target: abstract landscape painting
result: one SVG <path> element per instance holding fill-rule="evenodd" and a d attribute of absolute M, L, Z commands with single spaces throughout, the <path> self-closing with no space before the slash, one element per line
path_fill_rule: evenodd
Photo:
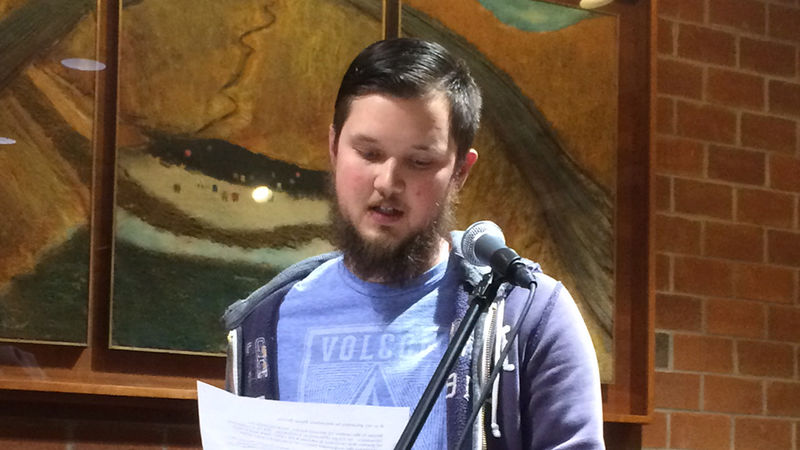
<path fill-rule="evenodd" d="M 465 59 L 485 95 L 482 127 L 475 144 L 480 157 L 461 196 L 458 218 L 462 226 L 489 217 L 503 228 L 508 243 L 522 255 L 542 264 L 543 271 L 562 281 L 576 299 L 596 347 L 603 382 L 613 380 L 614 244 L 617 152 L 618 46 L 618 25 L 616 17 L 545 2 L 522 0 L 441 0 L 435 1 L 405 0 L 401 24 L 405 35 L 437 40 Z"/>
<path fill-rule="evenodd" d="M 224 0 L 211 2 L 142 0 L 128 4 L 123 10 L 120 37 L 120 71 L 114 267 L 111 332 L 111 347 L 182 353 L 221 354 L 226 343 L 219 319 L 227 306 L 267 282 L 277 272 L 300 259 L 333 249 L 328 239 L 327 134 L 337 87 L 347 64 L 360 49 L 381 37 L 381 1 L 354 4 L 346 1 L 302 0 L 281 3 L 258 0 Z"/>
<path fill-rule="evenodd" d="M 0 0 L 0 173 L 4 174 L 0 188 L 0 336 L 0 340 L 86 345 L 87 339 L 87 320 L 89 257 L 89 231 L 96 74 L 105 67 L 96 58 L 97 21 L 94 2 L 79 0 L 67 2 L 48 0 Z"/>

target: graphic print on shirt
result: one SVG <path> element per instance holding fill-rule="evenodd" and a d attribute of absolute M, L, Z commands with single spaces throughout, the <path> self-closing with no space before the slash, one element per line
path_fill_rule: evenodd
<path fill-rule="evenodd" d="M 398 399 L 414 398 L 414 392 L 423 390 L 429 378 L 422 375 L 428 370 L 419 370 L 423 366 L 436 365 L 439 361 L 425 356 L 436 356 L 437 336 L 436 332 L 395 332 L 382 329 L 378 326 L 357 326 L 353 327 L 317 327 L 308 329 L 298 386 L 298 400 L 306 402 L 341 403 L 392 406 L 414 406 Z"/>
<path fill-rule="evenodd" d="M 395 331 L 378 326 L 355 326 L 351 327 L 313 327 L 308 329 L 303 350 L 303 358 L 300 368 L 297 401 L 308 402 L 392 406 L 407 406 L 413 410 L 441 356 L 441 352 L 437 350 L 441 338 L 436 329 Z M 422 447 L 429 438 L 442 443 L 444 438 L 444 401 L 437 403 L 430 415 L 428 422 L 442 425 L 434 426 L 430 435 L 420 434 Z"/>

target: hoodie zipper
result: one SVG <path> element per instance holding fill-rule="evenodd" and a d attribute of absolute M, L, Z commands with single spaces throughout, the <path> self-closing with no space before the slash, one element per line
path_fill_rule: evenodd
<path fill-rule="evenodd" d="M 484 338 L 482 354 L 482 369 L 480 382 L 479 386 L 483 387 L 487 381 L 492 368 L 492 358 L 493 340 L 495 336 L 495 332 L 497 308 L 497 303 L 493 302 L 490 306 L 487 313 L 485 325 L 484 330 Z M 479 405 L 480 409 L 479 418 L 480 427 L 479 428 L 479 433 L 481 445 L 480 448 L 486 450 L 488 447 L 486 432 L 486 410 L 485 405 Z"/>

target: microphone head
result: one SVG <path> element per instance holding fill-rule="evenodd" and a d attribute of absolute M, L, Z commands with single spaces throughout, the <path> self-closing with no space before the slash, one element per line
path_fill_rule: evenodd
<path fill-rule="evenodd" d="M 479 266 L 488 266 L 491 253 L 485 250 L 489 248 L 499 248 L 505 246 L 505 239 L 500 227 L 491 221 L 483 220 L 470 225 L 465 231 L 461 243 L 461 251 L 464 257 L 469 263 Z M 481 243 L 477 244 L 480 239 Z"/>

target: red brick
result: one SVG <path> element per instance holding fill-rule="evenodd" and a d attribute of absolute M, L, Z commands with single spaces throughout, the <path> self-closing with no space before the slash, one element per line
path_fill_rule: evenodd
<path fill-rule="evenodd" d="M 735 420 L 735 434 L 734 436 L 735 450 L 792 449 L 792 429 L 793 425 L 791 421 L 778 419 L 770 419 L 747 417 L 737 417 Z"/>
<path fill-rule="evenodd" d="M 792 345 L 786 344 L 768 342 L 746 341 L 739 341 L 737 344 L 737 352 L 739 373 L 746 375 L 750 375 L 768 377 L 774 377 L 793 378 L 794 374 L 794 349 Z"/>
<path fill-rule="evenodd" d="M 769 262 L 780 264 L 784 264 L 796 267 L 800 267 L 800 233 L 795 233 L 778 230 L 768 230 L 768 252 Z"/>
<path fill-rule="evenodd" d="M 700 222 L 684 218 L 662 215 L 657 215 L 655 219 L 656 228 L 655 232 L 656 244 L 656 250 L 662 251 L 700 255 L 700 244 L 701 226 Z"/>
<path fill-rule="evenodd" d="M 696 410 L 699 408 L 700 386 L 700 375 L 680 373 L 655 371 L 655 407 L 659 408 Z"/>
<path fill-rule="evenodd" d="M 724 223 L 707 222 L 704 234 L 704 247 L 706 256 L 717 257 L 744 261 L 759 262 L 764 261 L 764 231 L 759 227 L 748 225 L 739 225 Z"/>
<path fill-rule="evenodd" d="M 736 219 L 741 222 L 749 223 L 781 228 L 792 228 L 794 220 L 794 198 L 792 195 L 772 191 L 751 189 L 739 189 L 736 196 Z"/>
<path fill-rule="evenodd" d="M 765 306 L 761 304 L 739 300 L 715 299 L 709 299 L 706 303 L 706 321 L 708 333 L 738 337 L 760 338 L 765 336 Z"/>
<path fill-rule="evenodd" d="M 707 98 L 712 102 L 726 106 L 747 108 L 763 110 L 765 94 L 765 83 L 763 77 L 722 69 L 708 68 Z"/>
<path fill-rule="evenodd" d="M 796 54 L 794 46 L 785 44 L 742 37 L 740 39 L 740 66 L 745 69 L 750 69 L 765 74 L 784 76 L 790 77 L 795 75 L 796 71 Z"/>
<path fill-rule="evenodd" d="M 705 11 L 704 2 L 693 0 L 660 0 L 658 3 L 658 12 L 659 16 L 675 18 L 689 21 L 702 22 L 704 18 Z"/>
<path fill-rule="evenodd" d="M 747 414 L 757 414 L 762 413 L 763 406 L 763 399 L 761 382 L 753 380 L 732 377 L 707 375 L 704 381 L 704 410 L 708 411 Z"/>
<path fill-rule="evenodd" d="M 709 105 L 699 105 L 683 102 L 677 102 L 677 114 L 676 133 L 681 136 L 723 143 L 733 144 L 736 138 L 736 114 L 726 109 Z"/>
<path fill-rule="evenodd" d="M 672 208 L 672 199 L 671 201 L 672 193 L 672 182 L 671 178 L 663 176 L 657 176 L 655 182 L 656 211 L 670 211 Z"/>
<path fill-rule="evenodd" d="M 670 414 L 670 448 L 716 450 L 730 450 L 731 420 L 728 416 L 716 414 L 703 414 L 674 412 Z"/>
<path fill-rule="evenodd" d="M 656 140 L 656 168 L 659 173 L 663 173 L 682 175 L 698 176 L 702 174 L 704 162 L 704 155 L 703 144 L 697 142 L 684 139 L 663 137 Z"/>
<path fill-rule="evenodd" d="M 766 155 L 761 152 L 757 152 L 728 147 L 710 146 L 708 154 L 708 174 L 709 178 L 739 183 L 743 183 L 757 185 L 763 185 L 765 182 L 766 164 Z"/>
<path fill-rule="evenodd" d="M 768 339 L 785 342 L 792 342 L 796 343 L 800 342 L 800 308 L 772 306 L 769 311 L 768 318 Z"/>
<path fill-rule="evenodd" d="M 703 336 L 675 334 L 673 338 L 673 365 L 676 370 L 681 370 L 720 373 L 731 373 L 733 369 L 733 347 L 731 339 Z"/>
<path fill-rule="evenodd" d="M 770 155 L 769 164 L 770 182 L 770 186 L 778 189 L 796 192 L 800 192 L 800 159 L 781 155 Z"/>
<path fill-rule="evenodd" d="M 656 289 L 658 290 L 665 291 L 670 289 L 670 280 L 671 276 L 670 271 L 670 260 L 669 256 L 661 254 L 656 256 L 656 272 L 655 276 L 656 280 Z"/>
<path fill-rule="evenodd" d="M 794 271 L 786 268 L 771 266 L 751 264 L 740 264 L 733 267 L 734 293 L 736 297 L 778 303 L 792 303 L 796 297 L 795 288 Z"/>
<path fill-rule="evenodd" d="M 702 323 L 702 302 L 698 299 L 686 296 L 663 294 L 656 294 L 656 315 L 655 324 L 656 328 L 661 329 L 693 331 L 701 331 Z"/>
<path fill-rule="evenodd" d="M 769 85 L 769 111 L 775 113 L 791 115 L 796 117 L 800 117 L 800 84 L 781 81 L 779 80 L 770 80 Z"/>
<path fill-rule="evenodd" d="M 780 382 L 768 382 L 767 389 L 767 413 L 770 415 L 800 417 L 800 383 Z"/>
<path fill-rule="evenodd" d="M 665 133 L 672 134 L 675 130 L 675 102 L 673 99 L 665 97 L 659 97 L 657 101 L 656 122 L 656 128 L 659 133 Z"/>
<path fill-rule="evenodd" d="M 749 1 L 713 0 L 709 0 L 709 19 L 710 23 L 720 25 L 733 27 L 741 30 L 760 34 L 764 34 L 766 23 L 766 9 L 764 4 L 759 2 Z"/>
<path fill-rule="evenodd" d="M 702 96 L 703 78 L 703 71 L 701 67 L 690 63 L 660 58 L 657 67 L 657 79 L 658 87 L 657 92 L 660 94 L 667 94 L 681 96 L 699 100 Z"/>
<path fill-rule="evenodd" d="M 675 256 L 673 281 L 675 291 L 699 295 L 722 296 L 730 296 L 732 292 L 732 266 L 729 262 L 708 259 Z"/>
<path fill-rule="evenodd" d="M 671 21 L 663 19 L 658 19 L 657 26 L 658 26 L 657 35 L 657 50 L 659 54 L 668 55 L 674 55 L 674 39 L 676 27 L 675 23 Z"/>
<path fill-rule="evenodd" d="M 741 141 L 742 145 L 767 150 L 778 151 L 788 153 L 793 153 L 797 147 L 797 121 L 768 116 L 744 113 L 741 118 Z"/>
<path fill-rule="evenodd" d="M 718 184 L 682 179 L 674 179 L 674 192 L 675 210 L 681 212 L 706 216 L 728 219 L 732 218 L 733 191 L 729 186 Z"/>
<path fill-rule="evenodd" d="M 667 415 L 659 412 L 654 412 L 650 423 L 643 425 L 642 430 L 642 447 L 649 448 L 666 448 L 667 427 Z"/>
<path fill-rule="evenodd" d="M 677 48 L 679 56 L 707 63 L 733 66 L 736 61 L 736 53 L 735 36 L 730 33 L 722 31 L 712 30 L 708 28 L 686 24 L 680 24 L 678 28 L 678 33 Z"/>
<path fill-rule="evenodd" d="M 800 42 L 800 27 L 797 25 L 800 24 L 800 8 L 796 7 L 777 5 L 770 5 L 768 33 L 770 36 Z"/>
<path fill-rule="evenodd" d="M 46 450 L 65 450 L 69 438 L 67 428 L 68 424 L 64 422 L 44 420 L 38 417 L 35 421 L 4 417 L 0 422 L 0 448 L 7 449 Z"/>

